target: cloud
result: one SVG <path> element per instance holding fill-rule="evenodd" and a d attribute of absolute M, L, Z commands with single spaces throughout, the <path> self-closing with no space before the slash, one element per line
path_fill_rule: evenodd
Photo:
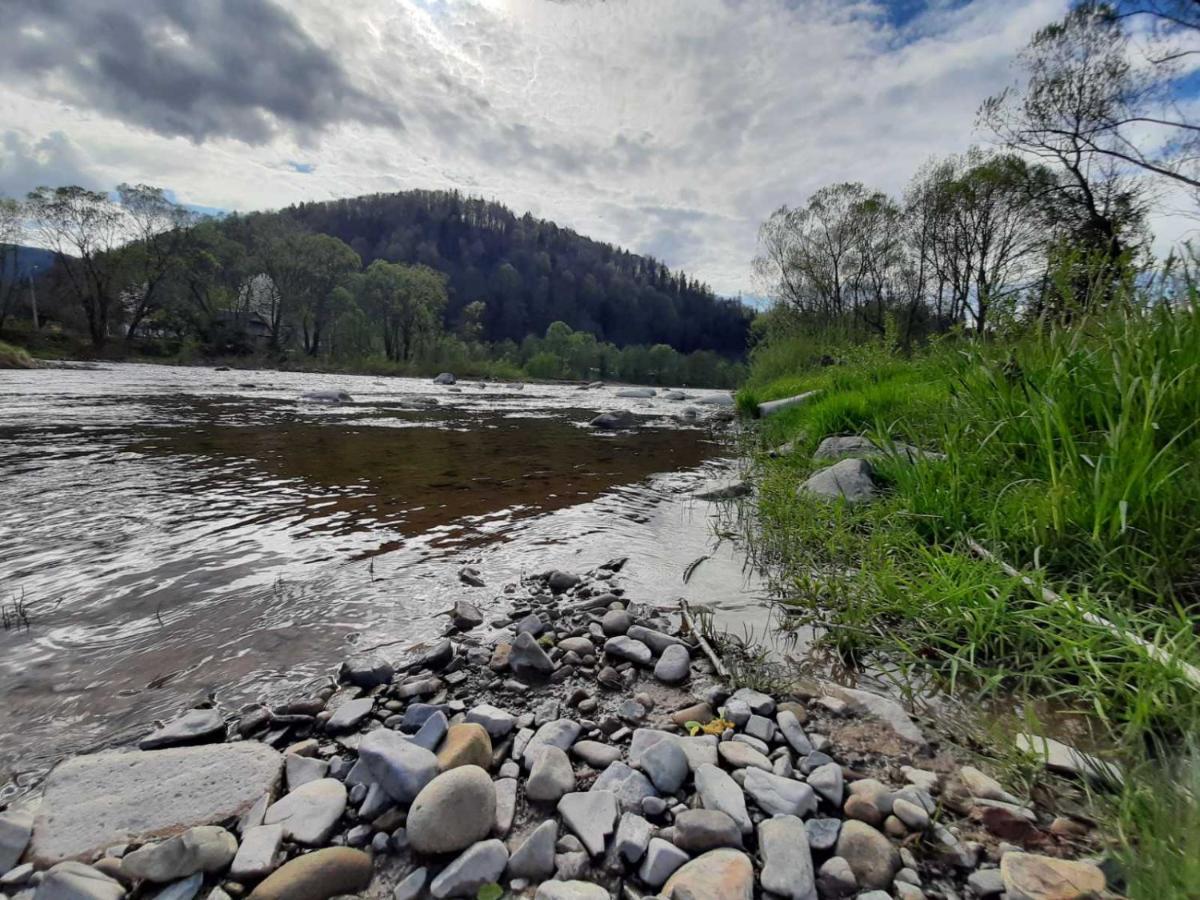
<path fill-rule="evenodd" d="M 267 0 L 88 0 L 24 0 L 6 6 L 4 35 L 0 40 L 0 73 L 10 82 L 32 84 L 42 94 L 164 134 L 184 136 L 196 141 L 214 137 L 230 137 L 260 145 L 285 129 L 301 136 L 341 121 L 354 120 L 399 127 L 399 120 L 388 106 L 352 85 L 334 55 L 318 45 L 290 14 Z"/>
<path fill-rule="evenodd" d="M 36 142 L 15 131 L 9 130 L 0 134 L 0 195 L 20 198 L 33 189 L 43 185 L 56 186 L 74 184 L 94 189 L 104 187 L 103 182 L 92 169 L 79 148 L 61 131 L 52 132 Z"/>
<path fill-rule="evenodd" d="M 573 0 L 299 0 L 275 6 L 265 0 L 24 0 L 0 37 L 0 122 L 36 138 L 59 131 L 76 153 L 75 163 L 110 187 L 122 181 L 167 185 L 187 203 L 233 210 L 276 208 L 293 202 L 413 188 L 455 188 L 498 200 L 600 239 L 652 254 L 729 294 L 752 290 L 751 263 L 760 222 L 782 203 L 797 204 L 822 185 L 852 179 L 898 195 L 914 171 L 932 155 L 961 152 L 984 137 L 973 130 L 980 101 L 1012 80 L 1011 61 L 1036 29 L 1062 15 L 1069 0 Z"/>

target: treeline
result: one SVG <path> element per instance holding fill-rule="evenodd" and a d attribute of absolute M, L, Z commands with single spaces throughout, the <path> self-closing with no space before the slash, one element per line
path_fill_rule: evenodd
<path fill-rule="evenodd" d="M 592 349 L 561 357 L 555 367 L 541 359 L 538 370 L 597 377 L 656 378 L 665 371 L 696 373 L 690 383 L 725 383 L 718 374 L 736 371 L 720 359 L 744 354 L 750 314 L 739 302 L 719 299 L 705 286 L 652 260 L 599 243 L 528 215 L 519 218 L 500 205 L 451 193 L 422 191 L 297 206 L 278 212 L 203 218 L 176 204 L 161 188 L 122 184 L 113 197 L 79 187 L 39 188 L 22 201 L 0 200 L 0 245 L 14 246 L 28 237 L 54 252 L 54 263 L 38 277 L 42 316 L 84 332 L 97 349 L 119 339 L 130 345 L 168 347 L 215 356 L 255 354 L 281 360 L 302 358 L 339 364 L 377 359 L 411 371 L 457 359 L 520 366 L 547 348 L 523 354 L 529 335 L 544 335 L 555 322 L 590 340 Z M 0 330 L 24 299 L 15 250 L 0 257 Z M 666 349 L 675 357 L 699 354 L 693 363 L 666 362 Z"/>
<path fill-rule="evenodd" d="M 996 146 L 928 162 L 897 199 L 859 183 L 834 184 L 816 191 L 801 208 L 781 207 L 762 226 L 755 268 L 778 303 L 768 322 L 788 330 L 852 340 L 885 335 L 903 347 L 930 335 L 960 329 L 986 335 L 1007 324 L 1049 320 L 1062 322 L 1135 293 L 1122 289 L 1140 278 L 1149 257 L 1148 215 L 1156 181 L 1194 191 L 1200 187 L 1196 151 L 1200 128 L 1176 104 L 1183 50 L 1200 32 L 1200 4 L 1166 1 L 1129 11 L 1120 4 L 1080 3 L 1063 20 L 1037 32 L 1020 59 L 1024 88 L 1005 90 L 983 102 L 978 119 Z M 1132 45 L 1136 35 L 1147 58 L 1144 64 Z"/>

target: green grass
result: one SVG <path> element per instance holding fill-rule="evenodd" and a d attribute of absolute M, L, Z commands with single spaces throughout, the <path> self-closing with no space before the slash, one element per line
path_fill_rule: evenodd
<path fill-rule="evenodd" d="M 34 368 L 35 364 L 33 360 L 25 350 L 0 341 L 0 369 L 23 369 Z"/>
<path fill-rule="evenodd" d="M 840 350 L 841 365 L 801 368 L 813 355 L 810 342 L 782 340 L 759 351 L 739 401 L 744 410 L 768 400 L 819 388 L 819 398 L 760 422 L 758 451 L 793 441 L 794 451 L 776 459 L 758 453 L 759 522 L 750 542 L 801 616 L 825 626 L 825 643 L 852 661 L 874 656 L 902 669 L 930 673 L 962 696 L 982 700 L 1002 692 L 1024 699 L 1026 710 L 1051 708 L 1087 713 L 1095 734 L 1137 772 L 1110 818 L 1121 837 L 1131 896 L 1184 897 L 1172 884 L 1194 886 L 1199 825 L 1196 756 L 1182 763 L 1169 791 L 1140 773 L 1152 769 L 1150 747 L 1172 747 L 1200 732 L 1200 693 L 1180 671 L 1084 617 L 1096 615 L 1146 639 L 1181 661 L 1200 663 L 1195 611 L 1200 565 L 1200 311 L 1157 307 L 980 345 L 948 339 L 905 360 L 876 347 Z M 796 494 L 797 485 L 817 467 L 811 453 L 825 436 L 864 433 L 883 445 L 896 439 L 948 454 L 945 461 L 884 458 L 873 464 L 884 493 L 876 502 L 853 508 Z M 970 554 L 970 538 L 1060 593 L 1064 602 L 1052 604 L 995 565 Z M 1173 837 L 1171 823 L 1193 832 Z M 1173 866 L 1181 875 L 1148 873 Z"/>

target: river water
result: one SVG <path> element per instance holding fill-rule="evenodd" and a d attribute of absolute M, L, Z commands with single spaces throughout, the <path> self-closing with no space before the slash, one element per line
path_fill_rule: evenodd
<path fill-rule="evenodd" d="M 721 531 L 718 511 L 690 494 L 727 470 L 730 450 L 720 432 L 671 421 L 687 401 L 617 399 L 613 387 L 582 391 L 573 386 L 460 383 L 455 391 L 423 380 L 107 363 L 87 368 L 0 372 L 0 600 L 10 620 L 22 603 L 29 621 L 0 632 L 0 790 L 25 784 L 61 756 L 134 740 L 157 718 L 170 718 L 195 700 L 212 694 L 230 711 L 249 701 L 288 698 L 358 648 L 389 643 L 392 657 L 444 630 L 449 603 L 466 597 L 497 616 L 507 608 L 502 585 L 550 567 L 583 571 L 615 556 L 632 558 L 620 579 L 632 600 L 666 605 L 682 597 L 715 608 L 725 622 L 761 628 L 766 618 L 765 590 Z M 585 426 L 598 411 L 627 407 L 644 419 L 637 431 L 603 435 Z M 346 390 L 353 401 L 339 404 L 306 402 L 305 392 Z M 465 563 L 478 567 L 488 586 L 468 589 L 456 576 Z M 710 556 L 685 584 L 684 567 L 704 554 Z"/>

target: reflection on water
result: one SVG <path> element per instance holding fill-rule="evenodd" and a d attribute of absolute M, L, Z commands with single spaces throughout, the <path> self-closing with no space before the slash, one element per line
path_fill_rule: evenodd
<path fill-rule="evenodd" d="M 634 599 L 667 604 L 679 597 L 725 607 L 737 619 L 762 620 L 761 589 L 730 544 L 713 547 L 711 509 L 687 496 L 717 465 L 723 447 L 706 429 L 666 427 L 681 404 L 662 400 L 634 401 L 647 426 L 631 434 L 600 435 L 582 426 L 598 411 L 623 406 L 611 389 L 581 392 L 566 386 L 462 386 L 458 394 L 418 380 L 113 365 L 85 371 L 0 372 L 0 599 L 26 598 L 32 629 L 0 633 L 0 785 L 14 772 L 35 771 L 57 756 L 136 736 L 153 718 L 171 716 L 190 701 L 213 691 L 229 710 L 256 698 L 281 696 L 327 671 L 355 645 L 424 640 L 445 625 L 434 616 L 463 595 L 501 613 L 504 583 L 552 566 L 584 570 L 618 554 L 633 558 L 622 579 Z M 342 406 L 299 402 L 303 392 L 347 390 L 355 400 Z M 468 561 L 480 567 L 489 587 L 469 590 L 457 582 L 457 568 Z M 680 577 L 688 561 L 712 554 L 688 585 Z"/>

